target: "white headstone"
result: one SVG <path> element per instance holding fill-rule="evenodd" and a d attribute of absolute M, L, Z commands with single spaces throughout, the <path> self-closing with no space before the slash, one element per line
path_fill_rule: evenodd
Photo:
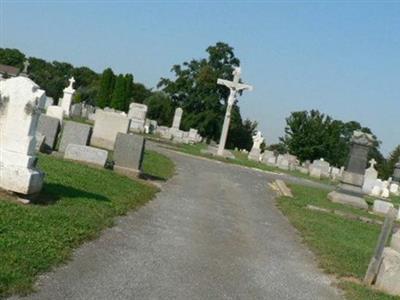
<path fill-rule="evenodd" d="M 380 200 L 375 200 L 373 204 L 373 212 L 380 214 L 387 214 L 390 209 L 394 207 L 392 203 Z"/>
<path fill-rule="evenodd" d="M 364 180 L 363 184 L 362 189 L 363 192 L 369 194 L 371 193 L 374 186 L 378 177 L 378 173 L 374 167 L 374 166 L 376 163 L 377 162 L 373 159 L 372 159 L 368 162 L 370 163 L 370 167 L 365 171 Z"/>
<path fill-rule="evenodd" d="M 183 113 L 183 112 L 182 108 L 179 107 L 175 109 L 175 112 L 172 125 L 172 128 L 179 129 L 180 127 L 181 120 Z"/>
<path fill-rule="evenodd" d="M 61 125 L 63 121 L 64 112 L 63 108 L 59 106 L 52 105 L 47 108 L 46 115 L 59 119 L 60 123 Z"/>
<path fill-rule="evenodd" d="M 128 118 L 131 119 L 130 129 L 137 132 L 141 132 L 141 133 L 145 132 L 145 127 L 146 117 L 148 109 L 147 105 L 133 102 L 129 105 Z"/>
<path fill-rule="evenodd" d="M 38 104 L 45 99 L 45 92 L 38 87 L 33 81 L 26 77 L 16 77 L 9 79 L 0 81 L 0 177 L 0 187 L 4 189 L 23 194 L 31 194 L 38 193 L 42 187 L 44 174 L 36 169 L 36 159 L 35 155 L 36 141 L 36 132 L 38 120 L 40 113 Z"/>
<path fill-rule="evenodd" d="M 64 89 L 63 92 L 63 98 L 58 101 L 60 101 L 59 106 L 63 107 L 64 115 L 65 116 L 69 117 L 70 115 L 70 110 L 72 102 L 72 98 L 75 92 L 75 91 L 73 88 L 73 84 L 75 81 L 75 80 L 72 76 L 69 81 L 69 86 Z"/>

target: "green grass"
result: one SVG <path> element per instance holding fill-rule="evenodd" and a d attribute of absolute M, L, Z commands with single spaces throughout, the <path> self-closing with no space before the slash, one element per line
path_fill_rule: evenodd
<path fill-rule="evenodd" d="M 31 291 L 34 282 L 37 275 L 66 260 L 71 254 L 72 250 L 86 240 L 95 238 L 101 230 L 113 224 L 113 220 L 116 216 L 125 214 L 128 210 L 138 207 L 152 198 L 158 190 L 153 187 L 117 174 L 109 170 L 99 169 L 45 155 L 39 155 L 39 166 L 46 174 L 44 187 L 38 200 L 41 204 L 22 205 L 10 200 L 0 200 L 0 297 L 16 293 L 23 294 Z M 165 157 L 149 151 L 144 158 L 145 170 L 152 175 L 167 179 L 173 173 L 173 164 Z M 10 198 L 3 194 L 0 198 Z M 157 164 L 165 164 L 165 167 Z"/>
<path fill-rule="evenodd" d="M 321 267 L 328 273 L 336 275 L 341 281 L 340 285 L 345 291 L 348 299 L 400 299 L 400 297 L 391 297 L 373 290 L 362 285 L 347 282 L 344 278 L 349 277 L 355 278 L 362 281 L 376 244 L 381 227 L 374 224 L 368 224 L 353 220 L 349 220 L 333 214 L 309 210 L 305 207 L 309 204 L 321 207 L 337 209 L 355 214 L 372 216 L 360 210 L 339 204 L 331 203 L 327 198 L 327 191 L 313 188 L 296 185 L 290 185 L 294 195 L 293 199 L 282 197 L 278 198 L 278 206 L 291 222 L 300 232 L 303 237 L 305 242 L 313 251 L 317 256 Z"/>
<path fill-rule="evenodd" d="M 163 155 L 151 150 L 146 150 L 145 152 L 143 164 L 143 172 L 147 175 L 160 180 L 166 180 L 173 176 L 175 169 L 174 163 L 170 159 Z"/>

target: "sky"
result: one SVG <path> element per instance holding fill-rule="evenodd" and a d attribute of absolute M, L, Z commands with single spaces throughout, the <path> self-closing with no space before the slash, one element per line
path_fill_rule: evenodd
<path fill-rule="evenodd" d="M 400 143 L 400 1 L 223 1 L 36 1 L 0 0 L 0 47 L 17 48 L 27 55 L 45 59 L 69 62 L 76 66 L 86 65 L 99 73 L 108 66 L 118 73 L 133 73 L 136 81 L 145 83 L 148 87 L 155 87 L 161 77 L 171 77 L 171 66 L 195 58 L 206 57 L 205 49 L 219 41 L 226 42 L 235 49 L 235 54 L 241 61 L 243 82 L 253 85 L 255 90 L 243 94 L 239 101 L 243 116 L 257 121 L 268 145 L 276 142 L 284 134 L 285 120 L 293 111 L 316 109 L 344 121 L 357 121 L 370 128 L 382 142 L 381 149 L 385 156 Z"/>

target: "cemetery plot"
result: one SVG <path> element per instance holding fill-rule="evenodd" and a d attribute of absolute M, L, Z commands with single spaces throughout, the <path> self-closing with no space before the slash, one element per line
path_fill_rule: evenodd
<path fill-rule="evenodd" d="M 295 185 L 290 185 L 294 198 L 282 197 L 278 199 L 278 206 L 300 232 L 306 242 L 317 256 L 321 267 L 327 272 L 338 277 L 340 287 L 345 290 L 347 299 L 375 299 L 379 300 L 390 299 L 399 299 L 366 287 L 361 284 L 374 250 L 381 228 L 380 224 L 366 223 L 356 219 L 343 218 L 343 216 L 323 211 L 338 210 L 353 215 L 383 221 L 383 218 L 346 205 L 336 204 L 327 200 L 327 191 Z M 310 206 L 321 208 L 321 210 L 310 210 Z"/>
<path fill-rule="evenodd" d="M 16 293 L 26 293 L 32 291 L 32 285 L 37 275 L 64 261 L 70 256 L 72 249 L 78 246 L 85 240 L 95 238 L 103 228 L 113 225 L 113 218 L 141 205 L 151 199 L 157 191 L 155 187 L 103 169 L 99 169 L 45 155 L 39 155 L 39 167 L 46 173 L 45 182 L 36 204 L 24 205 L 14 201 L 12 197 L 7 194 L 0 194 L 0 259 L 1 263 L 0 272 L 0 297 Z M 145 153 L 143 168 L 144 172 L 160 178 L 168 179 L 174 173 L 174 164 L 165 156 L 152 152 Z"/>

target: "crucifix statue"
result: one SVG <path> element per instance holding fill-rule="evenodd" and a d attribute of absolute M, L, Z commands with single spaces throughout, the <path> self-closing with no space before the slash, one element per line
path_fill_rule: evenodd
<path fill-rule="evenodd" d="M 239 81 L 240 79 L 241 69 L 237 66 L 232 73 L 234 76 L 233 81 L 230 81 L 222 79 L 217 79 L 217 84 L 224 85 L 230 89 L 230 93 L 224 121 L 220 139 L 217 155 L 223 156 L 227 137 L 228 133 L 231 115 L 231 110 L 235 100 L 237 97 L 239 92 L 243 90 L 247 90 L 252 91 L 252 86 L 240 83 Z"/>

